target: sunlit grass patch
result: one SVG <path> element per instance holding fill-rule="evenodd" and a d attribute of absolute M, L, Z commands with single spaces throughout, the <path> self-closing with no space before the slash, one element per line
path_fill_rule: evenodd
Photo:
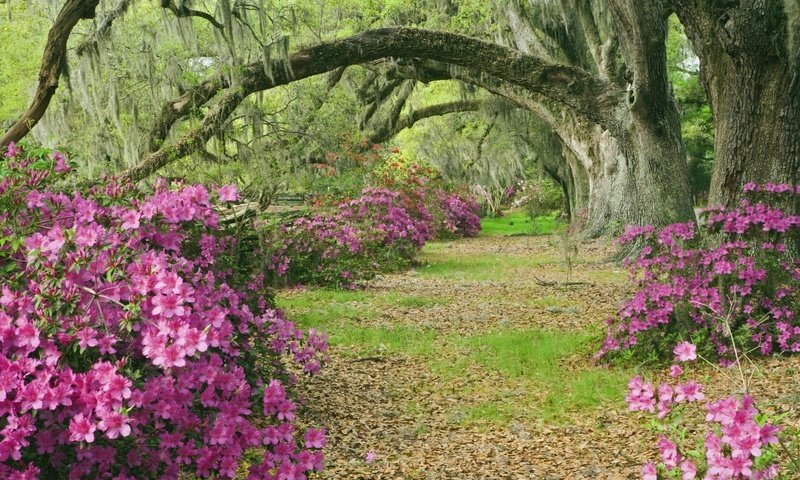
<path fill-rule="evenodd" d="M 552 233 L 557 228 L 558 224 L 554 216 L 540 216 L 533 219 L 524 212 L 517 210 L 508 211 L 503 217 L 489 217 L 481 219 L 481 236 L 502 236 L 525 235 L 540 235 Z"/>
<path fill-rule="evenodd" d="M 343 345 L 353 347 L 361 355 L 376 354 L 403 354 L 418 357 L 432 357 L 435 353 L 434 343 L 438 334 L 433 330 L 429 329 L 401 326 L 362 327 L 353 325 L 349 325 L 329 331 L 329 341 L 334 345 Z"/>
<path fill-rule="evenodd" d="M 566 332 L 535 330 L 507 330 L 473 336 L 465 339 L 464 345 L 469 351 L 470 357 L 486 369 L 499 371 L 506 376 L 514 378 L 524 378 L 548 382 L 558 380 L 562 371 L 558 364 L 559 360 L 577 351 L 588 339 L 588 335 L 581 332 Z"/>
<path fill-rule="evenodd" d="M 464 413 L 464 422 L 478 424 L 504 424 L 518 416 L 517 410 L 513 404 L 506 402 L 491 401 L 479 403 L 466 409 Z"/>
<path fill-rule="evenodd" d="M 462 361 L 451 362 L 454 379 L 475 364 L 487 371 L 498 372 L 511 381 L 505 386 L 499 388 L 496 382 L 478 382 L 463 388 L 470 388 L 467 397 L 478 398 L 477 402 L 454 407 L 453 421 L 482 424 L 505 424 L 512 420 L 542 421 L 559 423 L 569 421 L 570 416 L 588 413 L 603 405 L 621 401 L 629 374 L 623 370 L 588 367 L 572 368 L 564 365 L 566 359 L 574 355 L 588 354 L 594 336 L 586 332 L 567 332 L 536 330 L 507 330 L 468 337 L 453 342 L 460 350 Z M 435 371 L 446 369 L 446 362 L 438 362 Z"/>
<path fill-rule="evenodd" d="M 567 393 L 568 399 L 567 406 L 572 406 L 579 409 L 592 408 L 607 403 L 621 403 L 627 382 L 630 377 L 629 373 L 620 370 L 598 369 L 579 371 L 569 379 Z"/>
<path fill-rule="evenodd" d="M 324 331 L 345 323 L 357 325 L 360 320 L 372 319 L 376 318 L 384 307 L 396 307 L 420 309 L 450 303 L 451 299 L 443 297 L 412 295 L 404 295 L 394 292 L 375 292 L 367 290 L 346 291 L 331 289 L 314 289 L 305 291 L 289 291 L 279 292 L 276 298 L 276 306 L 286 311 L 289 317 L 300 326 L 306 328 L 316 328 Z"/>

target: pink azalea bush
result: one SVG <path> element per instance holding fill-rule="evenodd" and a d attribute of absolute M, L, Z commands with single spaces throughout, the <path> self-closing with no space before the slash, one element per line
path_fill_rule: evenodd
<path fill-rule="evenodd" d="M 462 195 L 455 192 L 450 192 L 443 190 L 437 190 L 436 195 L 438 209 L 441 213 L 439 220 L 434 228 L 436 238 L 459 237 L 472 237 L 477 236 L 481 228 L 479 214 L 480 210 L 480 206 L 474 196 Z"/>
<path fill-rule="evenodd" d="M 686 432 L 681 426 L 682 415 L 689 406 L 703 402 L 706 398 L 701 385 L 691 380 L 674 383 L 665 382 L 656 386 L 637 375 L 629 381 L 626 401 L 630 411 L 642 411 L 657 415 L 659 461 L 645 464 L 642 469 L 643 480 L 655 480 L 669 478 L 688 480 L 703 478 L 710 480 L 739 480 L 743 479 L 764 480 L 776 478 L 780 469 L 774 461 L 779 440 L 777 436 L 782 428 L 764 420 L 756 407 L 752 396 L 746 395 L 740 398 L 732 396 L 705 403 L 707 429 L 699 447 L 691 444 Z M 680 362 L 695 361 L 694 345 L 683 341 L 675 349 L 675 359 Z M 680 377 L 684 370 L 672 368 L 671 377 Z"/>
<path fill-rule="evenodd" d="M 306 336 L 267 302 L 261 273 L 241 268 L 239 243 L 220 226 L 213 202 L 236 199 L 236 192 L 227 186 L 211 192 L 202 186 L 185 186 L 171 190 L 161 182 L 151 194 L 129 184 L 109 181 L 84 191 L 67 191 L 58 184 L 70 167 L 61 153 L 30 159 L 20 147 L 12 145 L 0 170 L 0 408 L 0 478 L 17 480 L 42 478 L 87 479 L 177 479 L 183 470 L 201 478 L 233 478 L 245 452 L 261 452 L 250 468 L 249 479 L 304 479 L 308 472 L 322 469 L 323 430 L 298 431 L 295 425 L 297 406 L 286 391 L 294 378 L 286 360 L 302 371 L 316 374 L 326 357 L 326 337 L 310 330 Z"/>
<path fill-rule="evenodd" d="M 630 263 L 631 275 L 636 281 L 637 292 L 620 307 L 618 318 L 610 319 L 607 337 L 598 356 L 606 356 L 614 352 L 630 352 L 652 359 L 663 359 L 665 352 L 671 351 L 678 362 L 689 362 L 705 356 L 716 359 L 724 366 L 733 366 L 740 376 L 742 392 L 749 392 L 747 375 L 743 373 L 749 352 L 764 354 L 800 352 L 800 326 L 796 317 L 800 263 L 789 251 L 797 249 L 800 217 L 788 212 L 800 190 L 788 185 L 772 184 L 761 185 L 749 184 L 745 186 L 746 197 L 735 209 L 711 208 L 705 212 L 706 220 L 699 228 L 691 223 L 671 225 L 659 231 L 650 226 L 630 228 L 622 238 L 623 243 L 634 243 L 641 248 L 638 258 Z M 656 386 L 638 376 L 631 379 L 626 400 L 630 410 L 653 413 L 660 420 L 658 446 L 661 461 L 643 466 L 642 475 L 646 480 L 666 478 L 726 480 L 778 478 L 777 449 L 781 427 L 766 421 L 751 395 L 733 396 L 706 402 L 706 430 L 701 449 L 685 444 L 686 431 L 681 428 L 682 414 L 688 405 L 706 401 L 702 386 L 691 380 L 680 382 L 685 370 L 675 363 L 668 370 L 675 383 L 666 382 Z"/>
<path fill-rule="evenodd" d="M 796 246 L 800 224 L 800 218 L 779 206 L 791 204 L 798 193 L 791 186 L 770 184 L 762 186 L 748 184 L 745 189 L 749 196 L 733 209 L 713 208 L 706 210 L 707 220 L 699 229 L 692 223 L 670 225 L 659 231 L 651 226 L 630 228 L 622 237 L 622 243 L 637 242 L 642 247 L 639 257 L 630 264 L 631 274 L 636 280 L 637 292 L 620 307 L 618 317 L 609 321 L 608 335 L 599 355 L 630 348 L 644 355 L 657 356 L 682 338 L 691 338 L 706 355 L 718 357 L 724 364 L 737 360 L 732 345 L 734 339 L 741 340 L 744 349 L 756 348 L 762 354 L 800 351 L 800 325 L 795 317 L 800 276 L 800 262 L 787 252 L 789 244 Z"/>
<path fill-rule="evenodd" d="M 384 188 L 365 188 L 358 198 L 339 202 L 328 208 L 322 207 L 312 214 L 298 218 L 284 224 L 262 223 L 261 228 L 264 239 L 264 257 L 268 259 L 267 268 L 272 284 L 315 284 L 354 288 L 358 282 L 372 278 L 377 273 L 396 270 L 408 267 L 419 250 L 433 237 L 475 236 L 481 229 L 477 203 L 458 194 L 440 191 L 433 197 L 440 203 L 432 206 L 423 189 L 394 191 Z"/>
<path fill-rule="evenodd" d="M 421 214 L 415 217 L 404 207 L 397 192 L 384 189 L 365 189 L 359 198 L 339 203 L 334 209 L 325 209 L 282 225 L 262 225 L 265 238 L 263 255 L 270 260 L 267 266 L 273 282 L 295 284 L 316 284 L 354 287 L 356 282 L 370 278 L 378 272 L 396 269 L 407 266 L 415 254 L 432 235 L 430 216 L 421 205 Z"/>

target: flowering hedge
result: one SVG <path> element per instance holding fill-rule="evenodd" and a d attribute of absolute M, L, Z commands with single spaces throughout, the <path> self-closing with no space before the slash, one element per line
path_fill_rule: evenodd
<path fill-rule="evenodd" d="M 269 259 L 267 267 L 274 284 L 315 284 L 341 286 L 352 288 L 360 281 L 372 278 L 376 273 L 406 268 L 425 243 L 435 237 L 476 236 L 481 229 L 477 203 L 471 198 L 440 190 L 429 196 L 423 189 L 394 191 L 384 188 L 366 188 L 357 199 L 344 201 L 307 216 L 298 218 L 286 224 L 262 224 L 262 232 L 265 258 Z"/>
<path fill-rule="evenodd" d="M 620 308 L 618 318 L 610 320 L 607 338 L 600 353 L 633 348 L 650 355 L 666 352 L 681 339 L 692 339 L 706 355 L 717 357 L 724 363 L 736 361 L 736 353 L 732 347 L 734 339 L 739 339 L 745 349 L 757 348 L 762 354 L 800 351 L 800 331 L 795 314 L 798 301 L 799 261 L 787 251 L 796 248 L 800 224 L 800 216 L 788 213 L 781 205 L 791 205 L 795 200 L 795 190 L 792 186 L 770 184 L 762 186 L 748 184 L 745 189 L 749 197 L 733 209 L 713 208 L 706 211 L 707 220 L 699 229 L 692 223 L 671 225 L 657 232 L 652 226 L 630 228 L 622 238 L 623 242 L 641 242 L 643 247 L 639 256 L 631 265 L 631 274 L 637 279 L 637 292 Z"/>
<path fill-rule="evenodd" d="M 170 190 L 161 183 L 149 194 L 129 184 L 110 181 L 81 192 L 68 192 L 56 184 L 70 169 L 63 155 L 28 155 L 12 144 L 0 169 L 0 434 L 0 479 L 62 478 L 177 479 L 182 470 L 200 477 L 233 478 L 244 452 L 257 447 L 265 452 L 250 469 L 250 479 L 305 478 L 305 473 L 322 468 L 323 430 L 295 431 L 295 405 L 285 391 L 292 378 L 280 361 L 287 356 L 304 372 L 317 373 L 325 357 L 326 339 L 312 331 L 306 336 L 265 301 L 262 276 L 242 268 L 236 240 L 221 229 L 212 202 L 235 200 L 236 190 L 229 186 L 210 192 L 200 185 Z"/>
<path fill-rule="evenodd" d="M 265 225 L 264 255 L 269 259 L 268 269 L 271 273 L 273 282 L 338 285 L 352 288 L 357 281 L 371 278 L 376 272 L 406 267 L 413 256 L 431 237 L 430 218 L 423 206 L 420 211 L 424 216 L 415 219 L 401 203 L 399 194 L 385 189 L 366 189 L 359 198 L 341 203 L 334 208 L 296 219 L 285 225 Z"/>

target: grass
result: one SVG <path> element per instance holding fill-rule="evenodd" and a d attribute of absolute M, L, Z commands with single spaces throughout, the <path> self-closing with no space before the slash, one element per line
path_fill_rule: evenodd
<path fill-rule="evenodd" d="M 417 356 L 433 356 L 433 343 L 437 336 L 436 332 L 430 329 L 399 325 L 363 326 L 364 320 L 374 320 L 379 316 L 381 308 L 392 307 L 419 309 L 447 303 L 448 299 L 419 296 L 408 296 L 393 292 L 347 291 L 328 289 L 317 289 L 299 292 L 280 292 L 276 299 L 277 306 L 285 310 L 290 318 L 303 328 L 314 328 L 327 332 L 331 346 L 348 346 L 346 355 L 367 355 L 401 353 Z"/>
<path fill-rule="evenodd" d="M 486 369 L 498 371 L 508 378 L 523 378 L 546 381 L 553 380 L 561 371 L 558 365 L 559 360 L 575 352 L 588 338 L 582 333 L 549 331 L 525 329 L 526 330 L 509 330 L 468 337 L 464 342 L 471 358 Z"/>
<path fill-rule="evenodd" d="M 353 325 L 349 325 L 344 328 L 338 328 L 329 332 L 329 339 L 332 345 L 342 345 L 354 347 L 356 352 L 361 355 L 372 354 L 394 354 L 401 353 L 416 357 L 432 357 L 435 353 L 434 343 L 438 335 L 434 330 L 404 326 L 361 327 Z"/>
<path fill-rule="evenodd" d="M 443 297 L 404 295 L 394 292 L 371 292 L 367 290 L 357 290 L 353 291 L 332 289 L 314 289 L 306 291 L 292 292 L 285 291 L 277 293 L 276 302 L 278 307 L 287 311 L 290 317 L 301 327 L 308 328 L 312 327 L 325 330 L 339 326 L 344 323 L 355 324 L 362 320 L 373 319 L 379 316 L 381 309 L 396 307 L 408 309 L 422 309 L 449 303 L 451 299 Z"/>
<path fill-rule="evenodd" d="M 499 236 L 530 235 L 534 234 L 541 235 L 552 233 L 557 227 L 558 223 L 553 215 L 549 216 L 540 216 L 535 219 L 531 219 L 526 213 L 518 210 L 511 210 L 502 217 L 497 217 L 485 218 L 481 220 L 481 224 L 482 228 L 481 235 L 486 236 Z"/>
<path fill-rule="evenodd" d="M 438 333 L 435 329 L 405 324 L 382 324 L 381 313 L 389 309 L 422 310 L 454 301 L 442 295 L 410 295 L 389 291 L 314 289 L 302 292 L 280 292 L 276 301 L 300 326 L 317 328 L 327 332 L 332 346 L 338 347 L 336 354 L 345 356 L 406 355 L 418 359 L 422 367 L 430 370 L 441 379 L 434 388 L 449 390 L 461 400 L 447 407 L 452 422 L 489 426 L 517 420 L 529 421 L 566 422 L 578 415 L 586 415 L 600 406 L 622 401 L 628 374 L 622 369 L 594 368 L 581 361 L 579 367 L 571 366 L 568 360 L 576 356 L 588 357 L 596 344 L 596 336 L 590 332 L 531 329 L 510 329 L 485 332 L 467 336 Z M 417 268 L 417 275 L 457 280 L 503 280 L 534 266 L 559 263 L 558 259 L 546 254 L 511 255 L 503 254 L 464 255 L 451 249 L 452 242 L 434 242 L 425 246 L 421 260 L 425 266 Z M 484 220 L 484 235 L 508 235 L 528 228 L 523 214 L 516 212 L 507 217 Z M 555 295 L 523 300 L 541 308 L 571 306 L 570 302 Z M 408 399 L 408 413 L 424 414 L 424 406 L 413 399 Z"/>
<path fill-rule="evenodd" d="M 462 345 L 470 362 L 476 363 L 486 370 L 500 373 L 506 378 L 512 380 L 513 390 L 487 392 L 493 397 L 491 401 L 485 401 L 467 409 L 467 421 L 478 423 L 504 423 L 514 418 L 543 419 L 557 422 L 566 421 L 572 415 L 592 410 L 604 404 L 621 401 L 628 375 L 625 371 L 594 368 L 572 369 L 564 365 L 564 360 L 573 355 L 587 353 L 594 343 L 594 337 L 586 332 L 551 331 L 526 329 L 495 332 L 470 337 L 463 340 Z M 531 394 L 512 401 L 520 389 Z"/>

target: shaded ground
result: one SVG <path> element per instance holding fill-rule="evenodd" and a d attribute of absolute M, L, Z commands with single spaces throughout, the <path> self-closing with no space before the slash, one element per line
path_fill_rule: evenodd
<path fill-rule="evenodd" d="M 591 361 L 603 324 L 626 294 L 626 274 L 615 265 L 602 262 L 609 252 L 607 245 L 582 244 L 569 280 L 589 284 L 565 286 L 541 284 L 568 280 L 556 236 L 502 236 L 502 230 L 481 238 L 429 244 L 424 250 L 419 267 L 409 272 L 379 278 L 366 291 L 344 292 L 321 290 L 282 293 L 278 301 L 298 323 L 330 332 L 332 362 L 303 388 L 309 407 L 303 416 L 310 424 L 327 426 L 326 470 L 318 478 L 341 479 L 639 479 L 641 465 L 654 457 L 654 433 L 643 427 L 642 417 L 628 414 L 622 401 L 630 372 L 593 365 Z M 772 384 L 768 409 L 793 413 L 798 396 L 798 381 L 784 382 L 777 388 Z M 793 369 L 790 363 L 771 361 L 764 369 Z M 375 462 L 367 463 L 366 454 L 374 450 Z"/>

